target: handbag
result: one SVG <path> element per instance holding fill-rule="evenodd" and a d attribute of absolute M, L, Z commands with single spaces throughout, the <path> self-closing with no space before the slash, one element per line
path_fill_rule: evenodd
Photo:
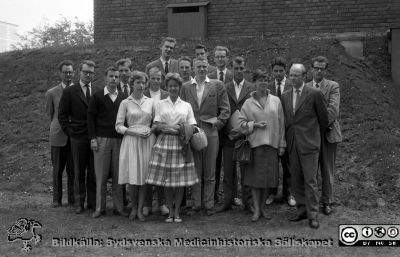
<path fill-rule="evenodd" d="M 233 154 L 233 160 L 236 161 L 243 163 L 247 163 L 251 162 L 252 156 L 252 149 L 249 142 L 246 137 L 245 139 L 239 139 L 239 140 L 235 142 Z"/>
<path fill-rule="evenodd" d="M 190 143 L 191 147 L 197 151 L 199 151 L 207 147 L 208 144 L 207 137 L 203 129 L 200 128 L 195 126 L 194 128 L 194 132 L 190 140 Z"/>

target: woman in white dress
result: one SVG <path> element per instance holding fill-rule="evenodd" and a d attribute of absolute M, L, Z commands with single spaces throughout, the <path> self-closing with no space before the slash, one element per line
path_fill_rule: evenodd
<path fill-rule="evenodd" d="M 191 105 L 179 98 L 179 93 L 182 84 L 182 80 L 178 73 L 168 73 L 165 80 L 166 86 L 170 96 L 158 102 L 155 108 L 154 126 L 159 133 L 151 155 L 148 176 L 146 180 L 147 183 L 159 186 L 165 186 L 165 191 L 167 204 L 170 211 L 166 222 L 182 222 L 179 212 L 183 197 L 184 187 L 191 186 L 199 182 L 195 169 L 193 155 L 191 151 L 189 141 L 193 133 L 193 127 L 196 123 Z"/>
<path fill-rule="evenodd" d="M 151 151 L 155 141 L 155 136 L 152 132 L 151 128 L 154 110 L 153 99 L 147 97 L 142 94 L 145 86 L 145 73 L 134 71 L 130 80 L 133 88 L 132 93 L 129 97 L 121 102 L 117 116 L 116 123 L 116 131 L 124 135 L 121 145 L 119 161 L 119 184 L 129 184 L 130 198 L 132 202 L 132 210 L 130 214 L 129 219 L 133 220 L 137 216 L 140 221 L 146 221 L 142 211 L 146 192 L 145 187 L 145 181 L 148 171 L 148 164 L 150 159 Z M 129 127 L 124 126 L 127 123 Z"/>

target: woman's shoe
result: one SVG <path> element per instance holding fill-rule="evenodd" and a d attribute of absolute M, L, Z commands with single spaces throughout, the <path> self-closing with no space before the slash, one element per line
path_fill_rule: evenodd
<path fill-rule="evenodd" d="M 139 213 L 138 211 L 137 216 L 139 220 L 139 221 L 143 222 L 146 221 L 145 217 L 140 211 Z"/>
<path fill-rule="evenodd" d="M 173 217 L 169 217 L 164 221 L 167 223 L 171 223 L 175 220 L 174 219 Z"/>
<path fill-rule="evenodd" d="M 259 216 L 261 215 L 255 213 L 255 215 L 254 213 L 251 219 L 252 222 L 255 222 L 259 220 Z"/>
<path fill-rule="evenodd" d="M 175 217 L 174 220 L 175 223 L 181 223 L 182 221 L 183 220 L 179 217 Z"/>
<path fill-rule="evenodd" d="M 137 214 L 137 209 L 132 209 L 130 214 L 129 215 L 129 220 L 134 220 L 136 218 Z"/>

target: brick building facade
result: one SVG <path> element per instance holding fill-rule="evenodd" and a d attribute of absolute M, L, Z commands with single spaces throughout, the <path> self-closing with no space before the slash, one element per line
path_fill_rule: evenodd
<path fill-rule="evenodd" d="M 292 34 L 297 35 L 311 35 L 331 33 L 352 32 L 383 33 L 391 27 L 400 27 L 400 0 L 265 0 L 210 0 L 206 1 L 180 0 L 94 0 L 94 35 L 95 43 L 101 45 L 113 44 L 126 45 L 133 40 L 158 38 L 169 35 L 168 26 L 172 19 L 170 15 L 189 11 L 196 11 L 196 5 L 202 6 L 206 12 L 205 22 L 195 26 L 204 26 L 207 38 L 235 37 L 276 36 Z M 190 19 L 181 21 L 182 25 L 190 23 Z"/>

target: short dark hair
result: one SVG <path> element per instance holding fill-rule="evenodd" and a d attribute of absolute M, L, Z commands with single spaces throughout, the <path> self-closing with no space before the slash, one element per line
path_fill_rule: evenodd
<path fill-rule="evenodd" d="M 256 82 L 258 79 L 263 78 L 269 79 L 269 74 L 268 74 L 266 69 L 263 68 L 260 68 L 256 69 L 253 73 L 253 82 Z"/>
<path fill-rule="evenodd" d="M 274 67 L 275 66 L 280 66 L 284 68 L 285 70 L 286 68 L 286 60 L 282 57 L 276 57 L 272 59 L 271 64 L 271 71 Z"/>
<path fill-rule="evenodd" d="M 179 65 L 181 61 L 188 61 L 192 67 L 192 59 L 190 57 L 186 56 L 181 56 L 178 60 L 178 65 Z"/>
<path fill-rule="evenodd" d="M 80 65 L 80 72 L 82 69 L 83 65 L 87 65 L 87 66 L 95 68 L 95 62 L 94 62 L 90 60 L 84 60 Z"/>
<path fill-rule="evenodd" d="M 118 68 L 117 70 L 115 66 L 112 66 L 108 67 L 105 71 L 105 76 L 107 76 L 109 71 L 113 71 L 116 72 L 114 71 L 118 72 Z"/>
<path fill-rule="evenodd" d="M 329 68 L 328 67 L 329 62 L 327 58 L 324 56 L 319 56 L 312 58 L 311 68 L 312 67 L 314 67 L 314 63 L 317 62 L 324 63 L 326 64 L 325 69 Z"/>
<path fill-rule="evenodd" d="M 195 50 L 198 49 L 204 49 L 206 53 L 207 51 L 207 49 L 205 45 L 203 44 L 198 44 L 195 46 Z"/>
<path fill-rule="evenodd" d="M 65 60 L 61 61 L 58 65 L 58 68 L 60 72 L 62 71 L 62 67 L 65 66 L 73 66 L 73 62 L 70 60 Z"/>
<path fill-rule="evenodd" d="M 131 59 L 127 58 L 122 58 L 124 59 L 118 59 L 120 60 L 116 61 L 115 65 L 118 69 L 119 67 L 120 66 L 125 66 L 123 65 L 128 64 L 129 69 L 132 70 L 133 67 Z"/>
<path fill-rule="evenodd" d="M 160 44 L 160 47 L 163 46 L 163 45 L 166 41 L 171 42 L 175 44 L 177 43 L 176 39 L 171 37 L 165 37 L 163 38 L 162 39 L 162 40 Z"/>
<path fill-rule="evenodd" d="M 225 52 L 228 57 L 229 53 L 229 49 L 227 47 L 223 46 L 216 46 L 214 50 L 214 54 L 217 50 L 220 51 L 225 51 Z"/>
<path fill-rule="evenodd" d="M 240 64 L 245 63 L 245 59 L 244 58 L 240 56 L 236 56 L 232 61 L 232 63 L 237 63 L 235 64 L 242 65 Z"/>
<path fill-rule="evenodd" d="M 183 81 L 179 74 L 177 73 L 168 73 L 167 75 L 166 73 L 165 81 L 165 85 L 168 89 L 168 83 L 170 80 L 174 80 L 178 83 L 179 87 L 181 87 L 183 82 Z"/>

